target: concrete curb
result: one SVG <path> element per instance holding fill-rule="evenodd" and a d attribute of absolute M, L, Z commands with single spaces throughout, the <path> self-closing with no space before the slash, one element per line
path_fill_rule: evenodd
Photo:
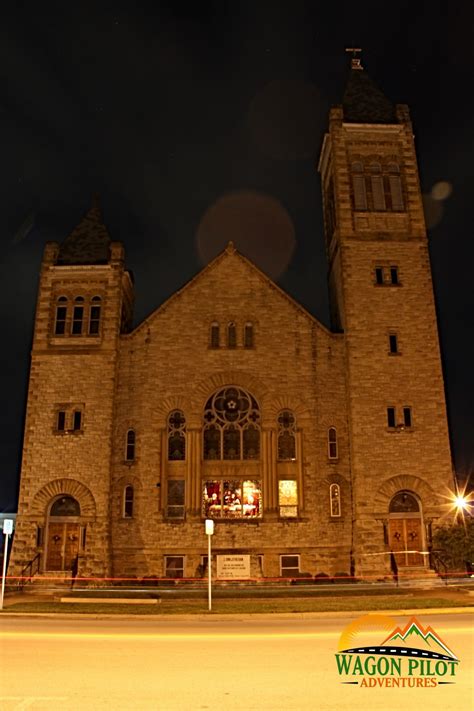
<path fill-rule="evenodd" d="M 455 607 L 453 608 L 431 608 L 387 610 L 362 610 L 290 613 L 222 613 L 216 614 L 212 613 L 180 614 L 152 614 L 148 615 L 138 614 L 129 615 L 121 614 L 67 613 L 11 612 L 0 611 L 0 618 L 7 617 L 54 618 L 64 620 L 71 619 L 78 620 L 82 619 L 107 620 L 125 620 L 184 621 L 248 621 L 249 617 L 255 620 L 276 619 L 319 619 L 345 617 L 356 618 L 368 614 L 377 614 L 393 616 L 412 616 L 450 614 L 463 614 L 470 613 L 474 615 L 474 607 Z"/>

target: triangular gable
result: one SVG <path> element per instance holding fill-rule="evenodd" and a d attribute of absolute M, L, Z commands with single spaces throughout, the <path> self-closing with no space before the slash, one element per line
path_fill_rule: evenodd
<path fill-rule="evenodd" d="M 249 259 L 239 252 L 235 247 L 231 241 L 226 248 L 185 284 L 158 307 L 149 314 L 135 329 L 124 337 L 130 337 L 149 325 L 151 320 L 155 318 L 159 313 L 167 308 L 185 291 L 196 284 L 212 271 L 217 268 L 222 261 L 229 258 L 237 258 L 249 269 L 264 283 L 279 294 L 283 298 L 299 313 L 309 320 L 327 334 L 333 335 L 332 332 L 319 321 L 261 270 Z"/>

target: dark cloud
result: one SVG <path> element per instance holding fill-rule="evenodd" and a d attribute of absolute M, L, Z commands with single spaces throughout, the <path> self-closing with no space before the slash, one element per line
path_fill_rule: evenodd
<path fill-rule="evenodd" d="M 391 100 L 411 105 L 424 193 L 429 194 L 434 184 L 444 179 L 453 185 L 452 195 L 441 203 L 443 214 L 431 230 L 430 241 L 456 462 L 472 462 L 474 418 L 468 394 L 474 391 L 473 301 L 471 215 L 472 167 L 474 163 L 472 78 L 471 8 L 457 14 L 438 3 L 400 3 L 389 10 L 381 2 L 322 4 L 301 0 L 290 3 L 224 2 L 193 3 L 158 2 L 148 6 L 60 4 L 51 12 L 41 5 L 14 4 L 3 14 L 0 35 L 0 129 L 2 133 L 0 236 L 2 243 L 0 275 L 3 348 L 0 384 L 4 404 L 0 411 L 0 463 L 3 480 L 0 505 L 14 500 L 34 308 L 41 251 L 47 239 L 63 239 L 79 220 L 95 191 L 101 192 L 105 218 L 113 238 L 124 241 L 137 286 L 136 321 L 141 319 L 201 268 L 194 240 L 202 217 L 221 195 L 243 191 L 271 196 L 288 210 L 296 232 L 293 258 L 278 282 L 324 323 L 328 323 L 326 269 L 319 187 L 316 165 L 329 105 L 341 102 L 347 67 L 344 46 L 363 46 L 363 64 Z"/>

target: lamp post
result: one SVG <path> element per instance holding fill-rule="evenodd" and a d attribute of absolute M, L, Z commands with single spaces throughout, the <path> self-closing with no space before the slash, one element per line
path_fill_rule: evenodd
<path fill-rule="evenodd" d="M 4 609 L 3 608 L 4 595 L 6 572 L 7 559 L 8 545 L 8 540 L 13 531 L 13 519 L 5 519 L 3 523 L 3 531 L 5 538 L 4 556 L 3 561 L 2 582 L 1 587 L 0 606 L 0 610 Z"/>
<path fill-rule="evenodd" d="M 211 588 L 212 570 L 211 545 L 211 538 L 214 533 L 214 521 L 211 519 L 205 519 L 205 532 L 208 537 L 208 610 L 211 611 L 212 609 L 212 592 Z"/>

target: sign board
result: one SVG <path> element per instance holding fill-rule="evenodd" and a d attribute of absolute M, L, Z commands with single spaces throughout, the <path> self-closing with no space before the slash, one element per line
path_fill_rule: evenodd
<path fill-rule="evenodd" d="M 3 533 L 6 534 L 12 534 L 13 532 L 13 520 L 11 519 L 4 519 L 3 524 Z"/>
<path fill-rule="evenodd" d="M 250 555 L 217 555 L 217 579 L 250 579 Z"/>
<path fill-rule="evenodd" d="M 213 535 L 214 533 L 214 521 L 211 519 L 206 519 L 205 522 L 205 531 L 206 535 Z"/>

